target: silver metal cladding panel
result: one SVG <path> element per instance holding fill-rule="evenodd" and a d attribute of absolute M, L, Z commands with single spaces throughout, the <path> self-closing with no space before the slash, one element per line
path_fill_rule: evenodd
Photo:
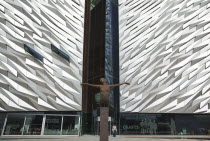
<path fill-rule="evenodd" d="M 0 0 L 0 111 L 80 111 L 81 109 L 82 90 L 80 84 L 82 77 L 83 43 L 84 21 L 84 0 Z M 52 51 L 51 46 L 52 44 L 70 58 L 70 62 L 66 60 L 61 56 Z M 38 55 L 43 57 L 42 61 L 24 50 L 24 44 L 34 50 Z"/>
<path fill-rule="evenodd" d="M 119 22 L 120 66 L 120 82 L 127 81 L 132 84 L 128 86 L 124 85 L 120 87 L 120 91 L 121 95 L 120 100 L 120 108 L 121 112 L 163 113 L 209 113 L 210 109 L 209 105 L 210 101 L 210 45 L 210 0 L 125 0 L 119 0 Z"/>

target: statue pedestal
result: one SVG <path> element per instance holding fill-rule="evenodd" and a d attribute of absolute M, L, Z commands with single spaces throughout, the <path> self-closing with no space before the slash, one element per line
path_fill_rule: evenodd
<path fill-rule="evenodd" d="M 109 111 L 109 107 L 100 107 L 100 141 L 106 141 L 110 140 L 108 138 L 109 134 L 108 127 L 108 119 Z"/>

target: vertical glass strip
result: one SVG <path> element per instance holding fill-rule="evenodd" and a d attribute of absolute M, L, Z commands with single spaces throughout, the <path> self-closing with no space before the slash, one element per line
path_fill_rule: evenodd
<path fill-rule="evenodd" d="M 114 84 L 119 83 L 119 34 L 118 25 L 119 27 L 118 20 L 118 1 L 116 0 L 106 0 L 106 16 L 105 35 L 105 76 L 109 84 Z M 117 124 L 118 123 L 114 120 L 119 118 L 119 88 L 117 87 L 113 89 L 111 89 L 110 94 L 110 113 L 113 118 L 115 124 Z"/>

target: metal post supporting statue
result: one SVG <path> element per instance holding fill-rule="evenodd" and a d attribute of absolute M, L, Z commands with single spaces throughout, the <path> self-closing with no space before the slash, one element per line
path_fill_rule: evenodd
<path fill-rule="evenodd" d="M 105 78 L 101 78 L 100 80 L 102 84 L 103 85 L 92 84 L 86 83 L 82 83 L 82 85 L 85 85 L 93 87 L 100 88 L 100 141 L 108 141 L 108 134 L 109 136 L 108 129 L 108 117 L 109 111 L 108 113 L 109 106 L 109 102 L 110 88 L 116 87 L 121 85 L 125 84 L 129 85 L 130 84 L 126 82 L 118 84 L 108 84 L 107 85 L 106 80 Z"/>

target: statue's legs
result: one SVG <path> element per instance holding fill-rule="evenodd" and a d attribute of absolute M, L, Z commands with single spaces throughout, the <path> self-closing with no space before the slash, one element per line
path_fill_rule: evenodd
<path fill-rule="evenodd" d="M 100 107 L 100 141 L 106 141 L 110 140 L 108 138 L 109 134 L 108 127 L 108 119 L 109 111 L 109 107 Z"/>

